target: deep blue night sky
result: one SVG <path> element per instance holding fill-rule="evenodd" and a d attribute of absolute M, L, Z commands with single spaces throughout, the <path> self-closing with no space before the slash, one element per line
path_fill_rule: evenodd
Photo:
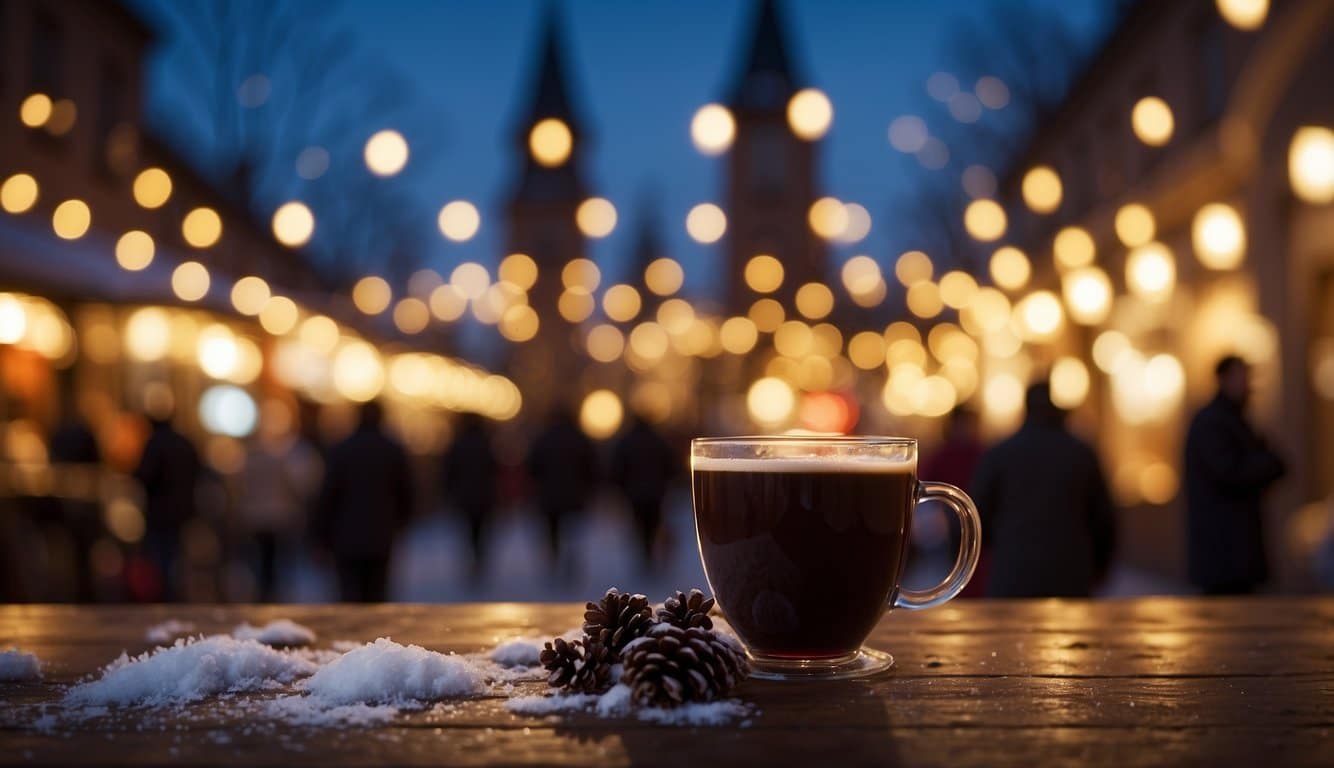
<path fill-rule="evenodd" d="M 594 192 L 613 200 L 621 216 L 615 234 L 594 245 L 593 254 L 612 277 L 618 276 L 637 223 L 639 199 L 648 188 L 656 190 L 661 228 L 697 290 L 707 280 L 712 251 L 689 240 L 683 229 L 684 214 L 695 203 L 717 199 L 722 159 L 702 156 L 691 145 L 688 122 L 699 105 L 719 99 L 743 51 L 753 8 L 750 2 L 706 0 L 627 2 L 623 0 L 573 0 L 554 4 L 562 19 L 576 96 L 596 142 L 586 165 Z M 475 201 L 484 216 L 481 232 L 471 243 L 453 244 L 434 234 L 430 265 L 444 272 L 465 258 L 496 264 L 503 243 L 502 199 L 513 167 L 512 125 L 528 79 L 545 2 L 538 0 L 391 0 L 313 6 L 335 14 L 324 21 L 353 29 L 364 55 L 377 57 L 410 81 L 426 113 L 439 116 L 438 130 L 407 134 L 414 146 L 432 142 L 430 171 L 383 183 L 411 184 L 411 195 L 432 213 L 451 198 Z M 835 106 L 835 125 L 823 144 L 822 183 L 825 192 L 868 207 L 876 222 L 867 241 L 841 253 L 866 252 L 888 265 L 893 241 L 885 213 L 909 198 L 925 172 L 912 157 L 895 153 L 886 140 L 887 125 L 898 115 L 922 111 L 928 100 L 923 83 L 932 71 L 950 69 L 958 24 L 1008 0 L 790 0 L 785 5 L 790 50 L 806 83 L 824 89 Z M 169 117 L 175 93 L 188 86 L 175 63 L 184 53 L 179 40 L 161 22 L 153 0 L 135 3 L 165 34 L 150 70 L 149 112 L 178 147 L 195 143 Z M 1066 18 L 1085 45 L 1099 39 L 1106 23 L 1105 0 L 1038 0 L 1037 5 Z M 383 125 L 368 115 L 366 135 Z M 958 176 L 962 167 L 954 162 L 941 172 Z"/>

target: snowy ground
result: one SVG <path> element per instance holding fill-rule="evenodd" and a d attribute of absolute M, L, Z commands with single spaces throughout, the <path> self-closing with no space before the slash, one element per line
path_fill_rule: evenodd
<path fill-rule="evenodd" d="M 658 601 L 674 590 L 707 586 L 699 559 L 688 493 L 683 489 L 668 498 L 665 517 L 662 566 L 650 571 L 641 566 L 634 534 L 627 512 L 613 496 L 601 498 L 588 514 L 570 523 L 566 534 L 567 556 L 574 566 L 567 575 L 547 557 L 544 521 L 523 507 L 497 518 L 489 534 L 487 565 L 480 579 L 472 579 L 466 527 L 458 516 L 442 513 L 421 519 L 406 532 L 400 542 L 392 577 L 391 598 L 398 601 L 421 602 L 513 601 L 585 601 L 613 586 L 644 593 Z M 336 599 L 331 575 L 308 561 L 295 564 L 281 597 L 290 602 L 321 602 Z M 1108 596 L 1184 593 L 1183 587 L 1141 571 L 1118 567 L 1102 592 Z M 910 559 L 905 584 L 920 588 L 937 582 L 952 563 L 944 551 Z"/>

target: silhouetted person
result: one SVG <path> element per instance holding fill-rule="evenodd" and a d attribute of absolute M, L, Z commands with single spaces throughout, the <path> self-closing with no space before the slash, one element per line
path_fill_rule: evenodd
<path fill-rule="evenodd" d="M 145 499 L 144 512 L 146 528 L 145 543 L 148 554 L 159 572 L 162 582 L 162 598 L 167 601 L 179 600 L 175 574 L 183 526 L 196 515 L 196 487 L 200 473 L 200 458 L 193 444 L 171 425 L 171 404 L 149 406 L 151 431 L 134 475 L 143 487 Z"/>
<path fill-rule="evenodd" d="M 442 471 L 443 496 L 455 506 L 468 522 L 472 557 L 472 575 L 475 580 L 484 573 L 485 555 L 484 529 L 495 508 L 498 465 L 485 422 L 480 415 L 465 412 L 459 419 L 456 437 L 443 456 Z"/>
<path fill-rule="evenodd" d="M 1219 393 L 1192 418 L 1186 441 L 1184 465 L 1188 516 L 1188 568 L 1190 580 L 1208 594 L 1243 594 L 1251 592 L 1267 579 L 1268 571 L 1263 537 L 1262 496 L 1286 472 L 1283 461 L 1248 423 L 1244 412 L 1250 393 L 1250 368 L 1240 357 L 1227 356 L 1215 366 Z"/>
<path fill-rule="evenodd" d="M 983 521 L 983 542 L 992 557 L 986 593 L 993 597 L 1088 596 L 1107 571 L 1115 543 L 1115 522 L 1108 489 L 1095 451 L 1065 429 L 1065 413 L 1052 403 L 1047 383 L 1031 385 L 1026 395 L 1026 417 L 1021 429 L 983 454 L 970 489 Z"/>
<path fill-rule="evenodd" d="M 623 493 L 630 504 L 640 543 L 644 566 L 651 566 L 654 562 L 655 545 L 662 517 L 662 503 L 668 487 L 679 467 L 679 461 L 676 453 L 666 439 L 646 420 L 639 415 L 634 415 L 628 429 L 615 446 L 612 461 L 612 480 Z"/>
<path fill-rule="evenodd" d="M 945 482 L 963 489 L 968 488 L 985 449 L 979 435 L 978 415 L 973 411 L 960 405 L 950 412 L 946 423 L 944 440 L 931 454 L 925 457 L 919 470 L 919 476 L 927 480 Z M 979 562 L 978 567 L 962 595 L 967 596 L 979 596 L 985 593 L 986 574 L 988 563 L 984 560 Z M 951 514 L 946 515 L 950 542 L 949 553 L 957 552 L 961 535 L 957 518 Z"/>
<path fill-rule="evenodd" d="M 396 535 L 410 517 L 413 504 L 413 490 L 410 468 L 404 448 L 382 430 L 383 410 L 378 402 L 368 402 L 361 407 L 359 422 L 353 433 L 332 448 L 326 459 L 324 476 L 313 522 L 314 535 L 333 555 L 342 600 L 350 602 L 378 602 L 386 599 L 390 560 Z"/>
<path fill-rule="evenodd" d="M 76 408 L 70 412 L 59 428 L 51 437 L 48 453 L 52 468 L 60 473 L 58 482 L 64 493 L 59 499 L 60 513 L 71 542 L 75 581 L 75 599 L 80 602 L 92 601 L 96 595 L 95 579 L 91 562 L 91 550 L 102 529 L 99 503 L 96 496 L 100 472 L 101 452 L 95 436 Z"/>
<path fill-rule="evenodd" d="M 593 445 L 577 425 L 571 412 L 563 408 L 556 408 L 550 414 L 547 425 L 531 446 L 526 463 L 528 473 L 534 484 L 539 508 L 548 525 L 548 543 L 553 562 L 560 562 L 562 526 L 566 519 L 583 508 L 588 500 L 596 479 L 596 459 Z M 562 569 L 569 571 L 568 560 Z"/>
<path fill-rule="evenodd" d="M 280 555 L 293 552 L 297 540 L 305 528 L 307 509 L 319 483 L 321 468 L 317 451 L 293 426 L 293 411 L 282 401 L 273 400 L 265 403 L 262 409 L 258 434 L 252 439 L 240 478 L 236 517 L 251 538 L 258 555 L 258 593 L 261 601 L 273 601 L 277 596 L 277 578 Z"/>

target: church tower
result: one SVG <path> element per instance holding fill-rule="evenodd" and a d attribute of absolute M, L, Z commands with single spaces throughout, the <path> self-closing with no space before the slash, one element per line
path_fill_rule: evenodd
<path fill-rule="evenodd" d="M 796 289 L 808 281 L 827 281 L 827 250 L 808 225 L 808 209 L 816 198 L 815 179 L 816 143 L 797 137 L 789 127 L 786 116 L 788 102 L 801 86 L 784 41 L 782 18 L 777 0 L 761 0 L 743 64 L 728 91 L 727 104 L 736 122 L 736 136 L 729 153 L 724 193 L 728 218 L 728 245 L 725 300 L 728 314 L 743 314 L 760 295 L 749 289 L 744 280 L 745 263 L 758 254 L 768 254 L 780 260 L 785 271 L 782 286 L 772 295 L 790 310 Z"/>
<path fill-rule="evenodd" d="M 529 303 L 540 317 L 536 337 L 513 347 L 508 367 L 524 398 L 524 410 L 530 417 L 541 418 L 552 405 L 571 405 L 577 376 L 556 374 L 572 360 L 576 329 L 557 310 L 562 287 L 561 271 L 569 261 L 584 256 L 586 242 L 576 223 L 576 209 L 588 195 L 581 167 L 588 139 L 582 122 L 572 102 L 560 31 L 554 10 L 549 10 L 541 32 L 540 51 L 525 105 L 520 108 L 512 139 L 520 162 L 507 207 L 507 253 L 526 253 L 537 264 L 537 280 L 529 292 Z"/>

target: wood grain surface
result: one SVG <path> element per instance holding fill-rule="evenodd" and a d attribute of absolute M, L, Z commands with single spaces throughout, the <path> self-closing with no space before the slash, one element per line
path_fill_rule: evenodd
<path fill-rule="evenodd" d="M 869 644 L 895 654 L 896 669 L 878 678 L 849 682 L 746 682 L 737 695 L 758 709 L 744 727 L 674 727 L 581 714 L 545 717 L 511 715 L 499 694 L 463 700 L 448 709 L 406 713 L 387 725 L 368 728 L 313 728 L 254 721 L 233 707 L 206 702 L 161 711 L 117 710 L 73 724 L 44 721 L 71 684 L 96 672 L 124 651 L 137 654 L 154 646 L 143 638 L 147 627 L 170 618 L 191 622 L 204 633 L 226 632 L 239 623 L 288 617 L 316 630 L 320 649 L 338 640 L 364 642 L 383 636 L 437 650 L 474 654 L 512 636 L 560 634 L 579 624 L 581 609 L 572 605 L 506 604 L 334 606 L 0 606 L 0 650 L 16 646 L 43 659 L 44 679 L 39 683 L 0 683 L 0 764 L 287 765 L 420 765 L 457 764 L 655 765 L 1083 765 L 1334 765 L 1334 598 L 1307 598 L 961 601 L 933 611 L 886 615 Z M 541 682 L 523 682 L 517 693 L 543 693 Z"/>

